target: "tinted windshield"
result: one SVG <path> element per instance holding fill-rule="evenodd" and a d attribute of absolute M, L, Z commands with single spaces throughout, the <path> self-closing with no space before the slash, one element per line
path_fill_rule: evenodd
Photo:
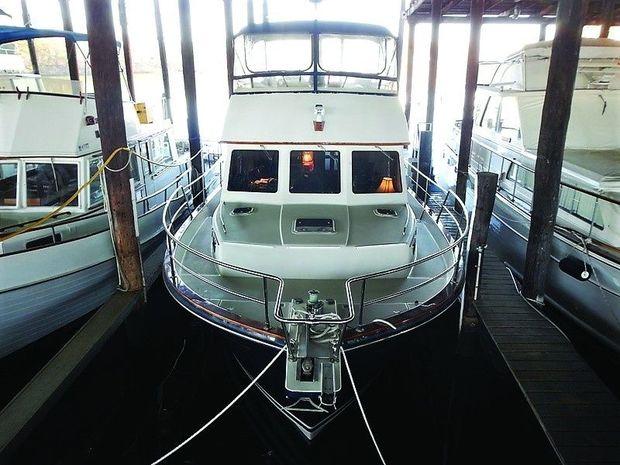
<path fill-rule="evenodd" d="M 337 151 L 310 151 L 312 150 L 300 151 L 291 151 L 290 160 L 290 178 L 289 191 L 292 193 L 340 193 L 341 188 L 340 183 L 340 153 Z"/>

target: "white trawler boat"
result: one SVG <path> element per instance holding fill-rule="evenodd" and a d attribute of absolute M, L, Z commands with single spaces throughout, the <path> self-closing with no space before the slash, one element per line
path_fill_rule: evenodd
<path fill-rule="evenodd" d="M 53 212 L 73 195 L 98 169 L 102 161 L 94 94 L 73 91 L 81 87 L 79 82 L 27 73 L 17 43 L 30 39 L 57 38 L 64 52 L 64 39 L 78 42 L 87 40 L 85 35 L 71 32 L 0 26 L 0 180 L 0 358 L 70 322 L 102 304 L 119 286 L 101 179 L 97 178 L 65 208 L 39 226 L 39 219 Z M 131 157 L 131 172 L 135 186 L 138 226 L 144 261 L 161 261 L 163 239 L 161 219 L 162 206 L 176 188 L 189 182 L 186 167 L 178 158 L 169 123 L 139 124 L 133 102 L 127 101 L 125 105 L 126 128 L 130 146 L 145 159 Z"/>
<path fill-rule="evenodd" d="M 352 368 L 364 385 L 382 364 L 377 354 L 385 354 L 388 340 L 394 340 L 440 315 L 457 302 L 463 282 L 463 251 L 468 221 L 454 213 L 455 195 L 441 190 L 405 160 L 409 146 L 407 125 L 397 95 L 395 60 L 396 41 L 387 29 L 368 25 L 324 22 L 293 22 L 250 25 L 235 36 L 234 94 L 230 99 L 222 137 L 222 157 L 214 169 L 222 174 L 220 183 L 208 185 L 205 202 L 194 210 L 190 204 L 164 208 L 164 221 L 168 236 L 168 252 L 165 262 L 165 282 L 171 294 L 186 310 L 231 335 L 232 350 L 248 379 L 253 379 L 279 349 L 288 352 L 256 383 L 263 395 L 310 440 L 354 397 L 347 378 L 343 354 L 351 354 Z M 190 211 L 191 217 L 177 227 L 176 219 Z"/>
<path fill-rule="evenodd" d="M 547 297 L 563 311 L 616 350 L 620 348 L 620 42 L 607 39 L 583 39 L 566 142 L 556 228 L 551 251 L 552 258 L 547 281 Z M 537 146 L 552 42 L 539 42 L 526 47 L 496 65 L 490 84 L 479 87 L 477 92 L 469 173 L 472 183 L 477 170 L 491 170 L 500 175 L 491 228 L 491 238 L 497 242 L 497 250 L 520 276 L 523 272 L 529 229 Z M 461 126 L 458 122 L 443 154 L 450 164 L 456 166 Z"/>

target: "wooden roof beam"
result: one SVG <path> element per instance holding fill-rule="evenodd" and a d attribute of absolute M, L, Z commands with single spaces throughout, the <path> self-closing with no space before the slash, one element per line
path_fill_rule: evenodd
<path fill-rule="evenodd" d="M 407 18 L 411 16 L 424 4 L 425 0 L 411 0 L 409 8 L 404 12 L 404 16 Z"/>

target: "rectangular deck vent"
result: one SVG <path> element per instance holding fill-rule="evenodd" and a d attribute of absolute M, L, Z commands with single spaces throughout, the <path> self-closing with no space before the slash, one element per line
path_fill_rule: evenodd
<path fill-rule="evenodd" d="M 299 218 L 295 220 L 294 232 L 299 233 L 335 233 L 335 225 L 333 219 L 325 219 L 303 218 Z"/>

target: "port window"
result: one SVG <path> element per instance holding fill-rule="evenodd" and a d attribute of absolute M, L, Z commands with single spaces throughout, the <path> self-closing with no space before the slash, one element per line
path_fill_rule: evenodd
<path fill-rule="evenodd" d="M 103 171 L 90 183 L 89 188 L 89 198 L 90 206 L 94 206 L 102 203 L 103 199 L 103 193 L 101 180 L 101 176 L 103 176 Z M 102 162 L 102 157 L 94 157 L 89 162 L 89 179 L 96 173 L 100 166 Z"/>
<path fill-rule="evenodd" d="M 231 155 L 231 164 L 229 173 L 228 188 L 229 191 L 253 192 L 266 193 L 273 193 L 277 192 L 278 186 L 278 151 L 266 150 L 234 150 Z"/>
<path fill-rule="evenodd" d="M 511 163 L 507 175 L 507 179 L 516 182 L 517 184 L 530 191 L 533 191 L 534 185 L 534 173 L 525 169 L 514 163 Z"/>
<path fill-rule="evenodd" d="M 61 204 L 68 200 L 76 191 L 78 187 L 78 167 L 77 163 L 63 163 L 38 162 L 34 163 L 26 163 L 27 206 L 56 206 Z M 78 206 L 78 199 L 76 198 L 71 201 L 70 206 Z"/>
<path fill-rule="evenodd" d="M 0 163 L 0 207 L 13 207 L 17 206 L 18 167 L 18 163 Z"/>
<path fill-rule="evenodd" d="M 380 193 L 397 193 L 402 192 L 402 186 L 400 172 L 399 154 L 395 151 L 383 152 L 385 151 L 352 151 L 352 170 L 353 192 L 357 194 Z"/>
<path fill-rule="evenodd" d="M 312 193 L 335 194 L 340 193 L 341 189 L 340 172 L 340 152 L 336 151 L 329 151 L 298 150 L 290 152 L 290 176 L 289 191 L 292 193 Z"/>

